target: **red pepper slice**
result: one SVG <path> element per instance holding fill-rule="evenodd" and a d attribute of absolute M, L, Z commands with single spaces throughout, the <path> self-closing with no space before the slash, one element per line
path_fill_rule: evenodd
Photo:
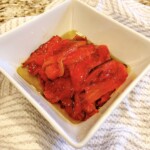
<path fill-rule="evenodd" d="M 127 76 L 127 70 L 126 66 L 116 60 L 112 60 L 107 45 L 99 45 L 89 44 L 88 40 L 84 37 L 77 35 L 71 40 L 67 39 L 63 39 L 58 36 L 54 36 L 47 42 L 40 46 L 37 50 L 33 52 L 27 60 L 23 63 L 23 67 L 27 68 L 30 74 L 37 76 L 41 83 L 43 89 L 43 93 L 46 99 L 50 102 L 59 104 L 67 113 L 70 117 L 76 120 L 82 121 L 87 119 L 93 115 L 98 112 L 97 107 L 103 106 L 109 99 L 112 93 L 126 80 Z"/>
<path fill-rule="evenodd" d="M 107 93 L 116 89 L 125 81 L 128 74 L 127 75 L 127 70 L 125 66 L 121 63 L 114 60 L 112 60 L 102 65 L 91 73 L 85 82 L 86 86 L 85 87 L 85 100 L 93 103 L 94 102 L 100 98 Z"/>

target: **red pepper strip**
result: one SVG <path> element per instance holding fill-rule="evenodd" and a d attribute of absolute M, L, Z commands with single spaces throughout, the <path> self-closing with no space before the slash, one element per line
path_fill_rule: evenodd
<path fill-rule="evenodd" d="M 83 104 L 81 99 L 80 99 L 78 94 L 76 94 L 75 97 L 74 102 L 72 106 L 71 105 L 66 107 L 65 108 L 66 111 L 70 117 L 76 120 L 81 121 L 88 119 L 88 118 L 98 112 L 98 110 L 96 109 L 94 104 L 90 103 L 89 103 L 84 102 Z"/>
<path fill-rule="evenodd" d="M 43 65 L 46 55 L 50 55 L 47 53 L 53 53 L 53 51 L 55 51 L 59 49 L 60 49 L 61 45 L 60 44 L 62 40 L 60 37 L 56 36 L 55 36 L 46 43 L 41 46 L 35 51 L 31 54 L 29 58 L 23 63 L 23 67 L 27 67 L 29 71 L 32 75 L 37 75 L 39 70 L 39 67 Z"/>
<path fill-rule="evenodd" d="M 72 107 L 73 101 L 72 102 L 71 98 L 64 98 L 66 99 L 62 99 L 61 102 L 63 104 L 60 104 L 64 107 Z"/>
<path fill-rule="evenodd" d="M 101 107 L 110 99 L 111 95 L 114 91 L 110 91 L 112 92 L 109 92 L 102 96 L 96 103 L 96 107 L 99 107 L 97 108 Z"/>
<path fill-rule="evenodd" d="M 119 62 L 113 60 L 104 64 L 91 73 L 90 77 L 86 79 L 88 80 L 84 82 L 89 86 L 85 87 L 85 100 L 90 102 L 93 103 L 107 93 L 116 89 L 126 80 L 127 74 L 127 70 L 125 66 Z M 91 79 L 96 78 L 99 79 L 96 81 Z M 90 78 L 91 80 L 88 79 Z M 91 78 L 92 77 L 94 78 Z"/>
<path fill-rule="evenodd" d="M 88 42 L 86 37 L 84 37 L 79 35 L 75 35 L 75 38 L 74 36 L 73 40 L 80 41 L 84 41 Z"/>
<path fill-rule="evenodd" d="M 40 46 L 37 50 L 33 52 L 33 55 L 44 55 L 48 53 L 50 54 L 48 55 L 53 55 L 53 52 L 58 51 L 61 47 L 62 38 L 56 35 L 57 36 L 54 36 L 48 41 Z"/>
<path fill-rule="evenodd" d="M 86 120 L 93 115 L 98 112 L 98 111 L 95 106 L 95 104 L 91 103 L 90 103 L 86 101 L 86 103 L 85 101 L 82 105 L 82 108 L 85 113 L 85 117 L 84 120 Z"/>
<path fill-rule="evenodd" d="M 42 79 L 41 80 L 45 81 L 49 80 L 48 79 L 43 69 L 40 68 L 38 72 L 38 77 Z"/>
<path fill-rule="evenodd" d="M 48 78 L 52 80 L 53 80 L 64 75 L 64 67 L 62 61 L 59 62 L 55 63 L 54 63 L 50 65 L 48 65 L 45 69 L 45 73 L 47 77 Z"/>
<path fill-rule="evenodd" d="M 43 55 L 37 55 L 39 56 L 30 57 L 23 63 L 23 67 L 26 67 L 28 69 L 29 73 L 30 73 L 35 76 L 36 75 L 37 75 L 40 68 L 41 68 L 41 64 L 44 62 L 44 58 Z"/>
<path fill-rule="evenodd" d="M 73 41 L 71 40 L 70 44 L 69 44 L 61 49 L 60 53 L 57 53 L 62 57 L 64 57 L 67 58 L 65 57 L 72 53 L 78 50 L 79 47 L 84 46 L 87 44 L 86 41 Z"/>
<path fill-rule="evenodd" d="M 89 102 L 93 103 L 100 98 L 105 94 L 108 92 L 113 90 L 117 88 L 118 86 L 119 88 L 118 83 L 117 85 L 113 79 L 109 79 L 104 82 L 100 82 L 93 86 L 87 87 L 90 89 L 86 90 L 85 99 L 87 101 L 91 101 Z"/>
<path fill-rule="evenodd" d="M 76 92 L 81 90 L 82 88 L 82 84 L 88 72 L 87 70 L 88 68 L 87 69 L 87 64 L 86 63 L 82 63 L 78 62 L 80 63 L 74 64 L 69 67 L 71 80 L 73 85 L 74 89 Z"/>
<path fill-rule="evenodd" d="M 22 66 L 27 68 L 29 73 L 34 76 L 36 76 L 37 75 L 40 68 L 38 65 L 33 62 L 29 64 L 30 65 L 24 66 L 24 65 Z"/>
<path fill-rule="evenodd" d="M 74 110 L 71 106 L 67 106 L 66 108 L 65 106 L 65 110 L 70 117 L 75 120 L 79 121 L 83 121 L 85 118 L 85 114 L 86 113 L 82 112 L 78 114 L 76 114 L 75 115 Z"/>
<path fill-rule="evenodd" d="M 74 111 L 73 110 L 72 106 L 67 106 L 64 108 L 68 115 L 73 119 L 74 119 L 73 116 Z"/>
<path fill-rule="evenodd" d="M 86 57 L 91 55 L 95 50 L 95 48 L 93 44 L 89 44 L 89 45 L 82 46 L 80 47 L 75 51 L 66 56 L 66 58 L 64 60 L 64 64 L 67 65 L 71 65 L 72 63 L 76 63 L 82 60 Z"/>
<path fill-rule="evenodd" d="M 94 53 L 93 53 L 89 56 L 85 58 L 85 59 L 77 63 L 72 64 L 69 68 L 70 72 L 70 74 L 73 86 L 74 86 L 75 91 L 78 91 L 82 89 L 82 85 L 87 76 L 91 69 L 92 69 L 101 64 L 110 59 L 110 55 L 108 50 L 106 46 L 103 47 L 105 48 L 100 48 L 103 46 L 99 46 Z"/>
<path fill-rule="evenodd" d="M 107 46 L 105 45 L 100 45 L 96 48 L 96 52 L 99 54 L 96 56 L 100 58 L 97 58 L 98 62 L 96 65 L 95 63 L 93 67 L 96 67 L 94 66 L 101 64 L 106 61 L 110 59 L 111 58 L 109 50 Z"/>
<path fill-rule="evenodd" d="M 80 42 L 72 42 L 67 44 L 69 45 L 67 45 L 59 51 L 60 52 L 56 54 L 48 57 L 47 60 L 46 58 L 42 67 L 44 68 L 47 67 L 47 66 L 57 62 L 60 60 L 64 60 L 67 56 L 68 55 L 73 52 L 77 50 L 78 48 L 78 47 L 82 46 L 86 44 L 85 41 L 80 41 L 82 42 L 78 41 Z"/>
<path fill-rule="evenodd" d="M 63 75 L 61 71 L 60 70 L 60 66 L 55 63 L 56 64 L 49 65 L 47 68 L 46 66 L 45 73 L 47 77 L 48 78 L 52 80 L 56 79 L 57 77 L 61 77 Z"/>
<path fill-rule="evenodd" d="M 38 76 L 37 76 L 39 81 L 40 81 L 43 91 L 44 89 L 45 84 L 48 80 L 48 79 L 45 73 L 42 69 L 39 69 Z"/>
<path fill-rule="evenodd" d="M 104 81 L 114 76 L 114 78 L 118 76 L 118 79 L 125 79 L 127 76 L 127 70 L 125 66 L 119 62 L 118 62 L 114 60 L 111 60 L 101 65 L 89 74 L 90 75 L 86 78 L 85 83 L 85 87 L 87 86 L 88 89 L 88 86 L 92 85 L 100 81 L 101 81 L 105 80 Z M 123 82 L 122 80 L 121 82 Z"/>
<path fill-rule="evenodd" d="M 84 102 L 86 103 L 82 103 L 81 98 L 80 100 L 78 93 L 77 95 L 76 93 L 74 102 L 73 104 L 66 107 L 65 108 L 66 111 L 70 117 L 76 120 L 81 121 L 88 119 L 88 118 L 98 112 L 98 110 L 96 109 L 94 104 L 88 103 Z"/>
<path fill-rule="evenodd" d="M 61 43 L 62 39 L 60 37 L 56 36 L 52 37 L 47 43 L 45 43 L 42 45 L 35 51 L 30 55 L 29 59 L 26 60 L 24 64 L 29 64 L 30 62 L 34 62 L 39 65 L 42 65 L 46 54 L 49 52 L 53 54 L 53 52 L 59 49 L 60 49 L 61 45 Z"/>
<path fill-rule="evenodd" d="M 84 120 L 85 116 L 85 114 L 82 110 L 81 104 L 81 100 L 79 99 L 77 94 L 76 93 L 74 101 L 72 105 L 73 106 L 65 107 L 65 109 L 69 116 L 75 120 L 81 121 Z"/>
<path fill-rule="evenodd" d="M 73 112 L 74 110 L 73 116 L 75 119 L 80 120 L 81 119 L 82 121 L 82 118 L 79 117 L 82 117 L 78 114 L 82 114 L 81 101 L 77 94 L 76 94 L 74 99 Z"/>
<path fill-rule="evenodd" d="M 48 81 L 45 83 L 44 94 L 45 97 L 52 103 L 56 103 L 60 100 L 72 97 L 73 92 L 70 80 L 68 79 L 63 78 L 60 78 L 56 79 L 56 80 L 52 82 Z"/>
<path fill-rule="evenodd" d="M 52 55 L 55 53 L 53 52 L 59 51 L 62 47 L 62 38 L 58 36 L 53 36 L 48 42 L 44 44 L 45 48 L 46 50 L 47 48 L 47 52 L 46 53 L 50 54 L 48 55 Z"/>
<path fill-rule="evenodd" d="M 26 66 L 30 64 L 31 63 L 33 63 L 40 66 L 43 64 L 44 60 L 44 56 L 42 55 L 36 55 L 29 57 L 23 64 L 23 66 Z"/>
<path fill-rule="evenodd" d="M 71 52 L 74 53 L 71 51 L 76 51 L 79 46 L 84 45 L 87 43 L 84 41 L 79 42 L 81 41 L 77 42 L 75 42 L 71 44 L 68 44 L 70 45 L 66 48 L 61 50 L 57 55 L 51 56 L 46 60 L 45 61 L 43 64 L 42 68 L 45 70 L 45 73 L 49 79 L 53 80 L 64 75 L 64 67 L 63 60 L 65 59 L 66 55 L 67 55 Z"/>

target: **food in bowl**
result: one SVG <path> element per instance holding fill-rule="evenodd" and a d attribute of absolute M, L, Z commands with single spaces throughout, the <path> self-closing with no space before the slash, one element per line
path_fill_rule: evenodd
<path fill-rule="evenodd" d="M 82 36 L 75 31 L 71 31 L 61 37 L 57 35 L 52 37 L 49 41 L 43 44 L 37 49 L 23 62 L 21 67 L 19 67 L 17 71 L 28 83 L 32 85 L 50 102 L 54 104 L 58 104 L 61 108 L 65 110 L 68 115 L 73 119 L 78 121 L 82 121 L 86 120 L 98 112 L 99 108 L 103 106 L 110 98 L 113 93 L 124 83 L 128 75 L 128 67 L 123 62 L 119 61 L 112 57 L 107 46 L 105 45 L 96 45 L 89 41 L 86 37 Z"/>

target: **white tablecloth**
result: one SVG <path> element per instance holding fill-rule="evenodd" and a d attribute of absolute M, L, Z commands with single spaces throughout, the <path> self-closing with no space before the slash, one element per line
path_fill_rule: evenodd
<path fill-rule="evenodd" d="M 63 150 L 73 150 L 74 148 L 67 143 L 51 126 L 37 111 L 28 101 L 27 99 L 22 96 L 14 86 L 10 83 L 6 77 L 0 73 L 0 149 L 3 150 L 7 149 L 14 150 Z M 150 70 L 136 86 L 130 93 L 113 112 L 107 120 L 103 124 L 95 134 L 95 136 L 88 142 L 86 146 L 81 149 L 86 150 L 122 150 L 126 149 L 131 150 L 150 150 Z M 99 11 L 110 16 L 116 20 L 126 25 L 149 38 L 150 38 L 150 7 L 142 5 L 135 0 L 82 0 L 87 3 Z M 0 32 L 1 34 L 23 23 L 32 18 L 33 17 L 27 17 L 21 18 L 13 19 L 4 24 L 0 26 Z M 47 9 L 54 6 L 63 0 L 59 1 L 54 1 Z"/>

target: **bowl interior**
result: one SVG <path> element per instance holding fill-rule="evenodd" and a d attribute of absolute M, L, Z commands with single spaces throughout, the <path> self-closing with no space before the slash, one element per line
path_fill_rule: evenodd
<path fill-rule="evenodd" d="M 78 1 L 74 0 L 67 0 L 61 4 L 20 27 L 9 32 L 0 37 L 0 69 L 15 85 L 52 125 L 58 132 L 62 135 L 73 145 L 77 147 L 83 146 L 94 133 L 98 128 L 99 126 L 106 118 L 117 105 L 125 95 L 123 91 L 129 87 L 131 83 L 146 67 L 150 62 L 150 41 L 129 29 L 128 29 L 103 15 L 98 13 L 88 6 Z M 79 124 L 74 124 L 69 121 L 52 105 L 47 102 L 41 95 L 36 92 L 17 74 L 16 70 L 19 65 L 29 56 L 31 52 L 54 35 L 61 35 L 71 30 L 76 30 L 86 36 L 91 41 L 97 44 L 105 44 L 109 47 L 111 54 L 131 67 L 131 71 L 129 72 L 129 76 L 126 82 L 112 97 L 109 102 L 100 109 L 99 113 L 95 115 L 86 121 Z M 111 106 L 111 110 L 109 109 Z"/>

